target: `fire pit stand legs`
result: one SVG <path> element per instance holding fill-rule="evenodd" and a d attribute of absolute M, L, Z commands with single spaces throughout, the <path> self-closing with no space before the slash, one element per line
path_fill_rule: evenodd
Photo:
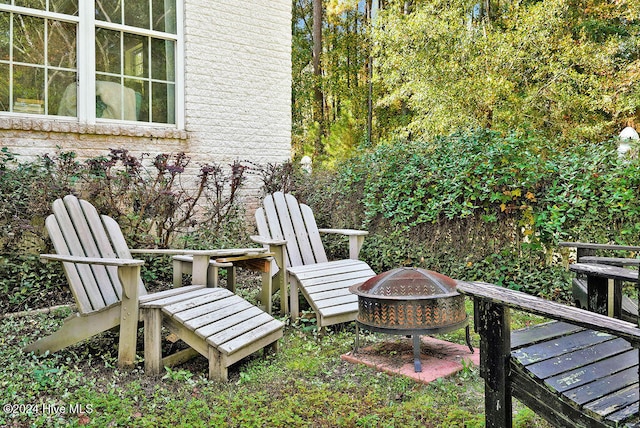
<path fill-rule="evenodd" d="M 410 336 L 412 337 L 413 347 L 414 369 L 415 373 L 422 372 L 422 366 L 420 357 L 421 353 L 420 348 L 421 342 L 420 335 L 426 335 L 441 334 L 456 330 L 465 327 L 466 338 L 466 343 L 471 353 L 475 353 L 470 338 L 470 330 L 467 319 L 463 321 L 452 325 L 435 328 L 415 329 L 401 329 L 387 328 L 372 326 L 356 321 L 356 332 L 354 352 L 357 355 L 359 348 L 360 327 L 362 327 L 367 330 L 381 333 Z"/>
<path fill-rule="evenodd" d="M 417 374 L 417 372 L 422 372 L 422 367 L 420 357 L 420 345 L 421 341 L 420 339 L 420 335 L 416 334 L 415 334 L 411 337 L 413 337 L 413 343 L 414 365 L 414 370 Z"/>

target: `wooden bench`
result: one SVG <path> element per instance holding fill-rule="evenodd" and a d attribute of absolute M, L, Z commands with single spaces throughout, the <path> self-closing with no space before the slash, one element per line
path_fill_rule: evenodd
<path fill-rule="evenodd" d="M 557 427 L 590 427 L 639 426 L 638 407 L 638 348 L 640 344 L 640 330 L 636 324 L 570 306 L 548 301 L 516 291 L 480 282 L 458 282 L 458 292 L 474 298 L 475 328 L 480 335 L 480 372 L 485 382 L 485 407 L 486 427 L 512 427 L 512 396 Z M 512 332 L 510 325 L 510 309 L 537 314 L 555 321 Z"/>

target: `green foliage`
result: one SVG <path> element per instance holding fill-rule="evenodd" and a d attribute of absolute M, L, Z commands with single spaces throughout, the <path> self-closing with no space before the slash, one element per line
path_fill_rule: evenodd
<path fill-rule="evenodd" d="M 411 13 L 403 13 L 401 8 L 389 7 L 382 11 L 374 30 L 376 69 L 375 82 L 377 104 L 378 130 L 383 141 L 392 136 L 411 136 L 418 139 L 447 134 L 470 127 L 488 127 L 502 132 L 536 130 L 551 139 L 600 141 L 617 132 L 629 121 L 637 121 L 640 93 L 637 83 L 637 42 L 640 31 L 640 21 L 623 6 L 615 6 L 606 1 L 591 0 L 575 3 L 558 0 L 506 3 L 486 2 L 490 10 L 473 9 L 473 3 L 457 1 L 416 1 Z"/>
<path fill-rule="evenodd" d="M 52 200 L 69 192 L 78 178 L 75 157 L 73 153 L 62 153 L 54 157 L 45 156 L 36 162 L 20 162 L 18 157 L 3 147 L 0 151 L 0 192 L 3 202 L 0 206 L 0 283 L 0 309 L 1 312 L 42 306 L 42 302 L 57 301 L 51 297 L 64 292 L 59 285 L 64 283 L 64 274 L 52 265 L 44 265 L 38 260 L 37 253 L 51 253 L 51 247 L 43 232 L 45 218 L 49 213 Z"/>
<path fill-rule="evenodd" d="M 212 382 L 203 377 L 207 370 L 206 360 L 198 359 L 166 371 L 163 377 L 154 378 L 146 376 L 139 366 L 128 372 L 117 369 L 117 335 L 102 335 L 47 356 L 24 355 L 20 348 L 46 331 L 56 330 L 62 317 L 40 316 L 3 319 L 0 328 L 0 399 L 4 404 L 64 406 L 68 412 L 30 412 L 0 413 L 0 425 L 5 426 L 125 426 L 130 427 L 177 426 L 362 427 L 480 426 L 483 419 L 483 382 L 476 367 L 466 367 L 460 374 L 425 385 L 401 376 L 390 376 L 365 366 L 346 363 L 339 357 L 353 348 L 353 328 L 342 331 L 329 329 L 326 335 L 318 337 L 304 333 L 297 329 L 286 329 L 279 352 L 271 356 L 246 359 L 232 368 L 229 382 Z M 367 341 L 389 340 L 388 336 L 369 334 Z M 530 423 L 540 423 L 540 419 L 530 418 Z"/>
<path fill-rule="evenodd" d="M 370 165 L 367 173 L 362 202 L 365 208 L 365 226 L 386 219 L 394 226 L 406 229 L 422 224 L 467 217 L 478 212 L 482 213 L 488 222 L 497 220 L 499 213 L 513 209 L 521 209 L 527 200 L 527 192 L 534 187 L 540 176 L 544 174 L 544 164 L 540 162 L 542 155 L 534 150 L 541 145 L 527 138 L 501 137 L 494 133 L 480 130 L 472 133 L 437 138 L 430 142 L 400 143 L 380 146 L 370 154 L 365 155 L 361 162 Z M 494 209 L 504 204 L 502 211 Z"/>
<path fill-rule="evenodd" d="M 617 133 L 625 126 L 639 122 L 640 92 L 638 62 L 640 58 L 640 23 L 637 1 L 623 0 L 614 3 L 602 0 L 571 2 L 552 0 L 515 2 L 446 0 L 384 1 L 375 19 L 370 21 L 362 2 L 324 0 L 323 40 L 321 89 L 324 100 L 321 116 L 314 108 L 318 77 L 312 73 L 312 0 L 293 1 L 292 87 L 293 117 L 292 139 L 295 156 L 312 155 L 315 164 L 330 167 L 363 149 L 363 145 L 390 142 L 398 139 L 425 140 L 472 128 L 489 128 L 503 133 L 536 131 L 551 141 L 602 141 Z M 369 102 L 372 107 L 372 136 L 367 135 Z"/>
<path fill-rule="evenodd" d="M 37 162 L 19 162 L 18 157 L 3 147 L 0 151 L 0 191 L 3 201 L 0 207 L 0 254 L 12 253 L 17 244 L 35 247 L 42 246 L 42 240 L 40 230 L 44 219 L 50 208 L 46 202 L 68 193 L 77 177 L 74 171 L 75 167 L 75 155 L 67 153 L 55 158 L 46 156 Z"/>
<path fill-rule="evenodd" d="M 292 145 L 296 159 L 306 155 L 312 156 L 317 164 L 326 163 L 331 166 L 337 159 L 343 159 L 355 150 L 365 137 L 367 126 L 369 83 L 369 40 L 370 32 L 369 19 L 360 2 L 323 0 L 322 42 L 324 47 L 320 60 L 323 73 L 321 77 L 315 76 L 312 69 L 312 0 L 295 0 L 293 4 L 292 32 L 293 36 L 292 51 Z M 314 109 L 317 85 L 321 90 L 324 102 L 321 109 Z"/>
<path fill-rule="evenodd" d="M 75 153 L 59 151 L 53 155 L 47 155 L 32 162 L 20 162 L 16 156 L 3 147 L 0 151 L 0 193 L 5 202 L 0 208 L 0 304 L 0 310 L 8 312 L 60 303 L 68 303 L 70 299 L 63 274 L 58 263 L 44 264 L 39 261 L 38 254 L 53 252 L 44 227 L 44 220 L 51 212 L 51 205 L 54 200 L 70 193 L 77 193 L 95 205 L 99 212 L 112 216 L 118 221 L 131 248 L 162 248 L 181 245 L 193 248 L 248 246 L 244 211 L 238 200 L 238 193 L 245 180 L 245 165 L 235 162 L 227 168 L 214 164 L 200 166 L 199 176 L 192 183 L 181 177 L 191 160 L 184 154 L 160 154 L 153 158 L 143 155 L 139 158 L 124 150 L 111 150 L 108 154 L 80 162 Z M 150 257 L 146 259 L 148 269 L 143 269 L 143 279 L 147 285 L 171 280 L 171 263 L 167 257 Z"/>
<path fill-rule="evenodd" d="M 61 285 L 66 283 L 63 273 L 58 265 L 54 263 L 42 263 L 37 255 L 18 253 L 0 256 L 0 291 L 3 296 L 0 300 L 0 310 L 4 312 L 49 306 L 49 302 L 60 302 L 60 295 L 70 297 L 67 291 L 63 289 Z"/>
<path fill-rule="evenodd" d="M 482 280 L 554 298 L 567 298 L 569 278 L 565 268 L 550 259 L 560 240 L 575 240 L 637 244 L 640 220 L 640 167 L 638 158 L 618 158 L 614 142 L 574 144 L 560 147 L 535 134 L 503 136 L 495 131 L 479 130 L 426 140 L 380 145 L 341 164 L 333 175 L 316 170 L 308 181 L 297 181 L 296 195 L 311 205 L 322 227 L 353 227 L 369 230 L 361 255 L 377 272 L 403 265 L 426 267 L 462 279 Z M 346 249 L 345 243 L 333 243 L 328 246 L 333 251 Z"/>

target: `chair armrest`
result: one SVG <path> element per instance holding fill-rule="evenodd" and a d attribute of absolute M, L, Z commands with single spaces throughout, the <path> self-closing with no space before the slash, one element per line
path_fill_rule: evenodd
<path fill-rule="evenodd" d="M 336 234 L 340 234 L 348 236 L 365 236 L 369 234 L 369 232 L 367 231 L 358 230 L 350 229 L 337 229 L 325 228 L 321 228 L 320 227 L 319 232 L 323 233 Z"/>
<path fill-rule="evenodd" d="M 286 267 L 287 251 L 286 247 L 287 241 L 283 239 L 273 239 L 257 235 L 253 235 L 249 238 L 255 242 L 269 247 L 269 252 L 273 254 L 273 260 L 276 266 L 272 267 L 271 274 L 273 275 L 272 280 L 272 285 L 274 289 L 280 289 L 281 295 L 281 311 L 284 313 L 289 313 L 287 292 L 288 276 Z M 269 299 L 271 298 L 266 296 L 264 297 Z"/>
<path fill-rule="evenodd" d="M 616 266 L 614 266 L 603 264 L 593 264 L 577 263 L 569 265 L 569 270 L 578 273 L 582 273 L 588 276 L 592 276 L 636 282 L 638 279 L 638 271 Z"/>
<path fill-rule="evenodd" d="M 580 242 L 560 242 L 558 245 L 562 247 L 569 247 L 582 249 L 605 250 L 635 251 L 640 251 L 640 246 L 631 246 L 612 244 L 585 243 Z"/>
<path fill-rule="evenodd" d="M 145 263 L 143 260 L 133 259 L 109 258 L 101 258 L 53 254 L 41 254 L 40 257 L 42 261 L 50 261 L 48 260 L 56 261 L 74 263 L 89 264 L 111 266 L 141 266 Z"/>
<path fill-rule="evenodd" d="M 628 266 L 640 266 L 640 259 L 636 258 L 622 258 L 610 257 L 588 256 L 584 256 L 580 258 L 580 263 L 593 264 L 601 264 L 621 267 Z"/>
<path fill-rule="evenodd" d="M 349 258 L 351 259 L 358 260 L 360 251 L 363 245 L 365 236 L 368 235 L 368 231 L 355 230 L 351 229 L 318 229 L 318 231 L 324 233 L 341 234 L 349 237 Z"/>
<path fill-rule="evenodd" d="M 264 248 L 235 248 L 231 249 L 218 249 L 204 250 L 182 249 L 131 249 L 129 253 L 136 254 L 165 255 L 181 255 L 198 256 L 221 257 L 238 256 L 253 253 L 259 253 L 268 251 Z"/>
<path fill-rule="evenodd" d="M 516 310 L 522 311 L 565 322 L 592 330 L 596 330 L 611 334 L 628 340 L 636 347 L 640 347 L 640 330 L 636 324 L 595 313 L 575 307 L 550 301 L 521 292 L 481 282 L 467 282 L 457 281 L 457 289 L 460 293 Z"/>
<path fill-rule="evenodd" d="M 261 236 L 257 235 L 253 235 L 249 237 L 251 238 L 250 239 L 255 242 L 263 245 L 274 246 L 282 246 L 287 244 L 287 240 L 281 240 L 268 238 Z"/>
<path fill-rule="evenodd" d="M 109 266 L 116 266 L 118 275 L 122 288 L 120 307 L 120 338 L 118 348 L 118 365 L 124 367 L 132 367 L 135 362 L 137 329 L 139 316 L 140 276 L 140 267 L 145 264 L 143 260 L 114 258 L 89 257 L 54 254 L 43 254 L 39 257 L 44 261 L 57 261 L 69 263 L 86 264 Z"/>

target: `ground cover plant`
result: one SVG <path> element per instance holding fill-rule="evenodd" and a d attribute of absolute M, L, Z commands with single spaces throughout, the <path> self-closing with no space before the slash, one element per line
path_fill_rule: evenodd
<path fill-rule="evenodd" d="M 203 357 L 169 370 L 158 377 L 148 377 L 143 374 L 143 362 L 139 360 L 135 369 L 129 371 L 117 369 L 117 333 L 105 333 L 54 354 L 40 357 L 22 352 L 20 347 L 47 331 L 57 328 L 69 310 L 62 310 L 55 313 L 4 318 L 0 323 L 0 400 L 4 405 L 0 420 L 2 426 L 104 426 L 150 427 L 154 426 L 277 427 L 484 427 L 483 400 L 483 384 L 475 367 L 467 366 L 455 376 L 424 385 L 400 376 L 391 376 L 367 367 L 343 362 L 339 356 L 353 349 L 355 329 L 350 325 L 330 329 L 325 336 L 317 336 L 303 325 L 288 325 L 278 353 L 266 358 L 258 356 L 242 361 L 230 370 L 230 382 L 224 383 L 206 380 L 207 362 Z M 544 422 L 525 408 L 516 404 L 515 427 L 545 427 Z M 396 339 L 374 335 L 363 335 L 361 339 L 372 345 Z M 463 335 L 450 334 L 446 339 L 464 343 Z M 537 320 L 524 317 L 516 319 L 520 326 Z"/>

